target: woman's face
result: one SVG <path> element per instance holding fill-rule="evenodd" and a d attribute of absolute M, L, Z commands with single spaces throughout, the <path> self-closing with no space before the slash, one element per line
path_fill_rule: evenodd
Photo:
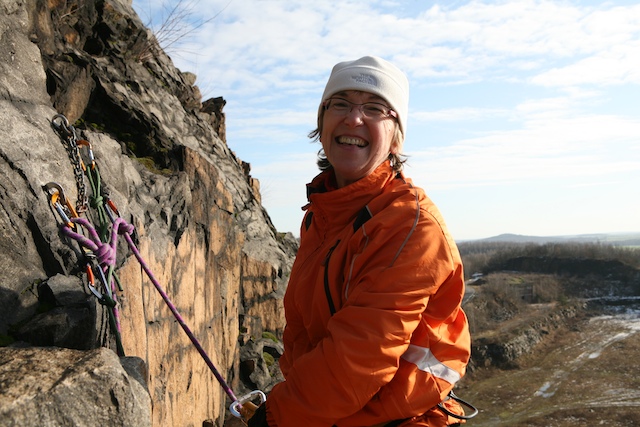
<path fill-rule="evenodd" d="M 396 124 L 393 116 L 385 116 L 377 118 L 366 118 L 358 106 L 354 106 L 349 112 L 337 111 L 331 108 L 324 111 L 320 140 L 322 144 L 325 155 L 335 171 L 336 180 L 339 188 L 346 186 L 370 174 L 382 163 L 387 159 L 390 153 L 396 153 L 396 147 L 392 147 L 392 143 Z M 354 104 L 360 104 L 372 102 L 389 107 L 386 102 L 378 96 L 367 92 L 349 90 L 335 94 L 330 99 L 340 98 Z M 340 101 L 344 106 L 349 104 Z"/>

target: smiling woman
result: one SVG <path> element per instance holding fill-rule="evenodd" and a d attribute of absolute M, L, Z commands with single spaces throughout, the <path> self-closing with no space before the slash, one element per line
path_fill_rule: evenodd
<path fill-rule="evenodd" d="M 300 244 L 284 299 L 286 325 L 283 336 L 284 352 L 279 363 L 286 380 L 274 387 L 266 401 L 249 421 L 249 427 L 412 426 L 438 427 L 457 424 L 465 413 L 450 392 L 464 374 L 470 355 L 470 340 L 466 316 L 461 308 L 464 286 L 463 269 L 458 251 L 438 210 L 428 197 L 403 174 L 402 145 L 408 111 L 409 84 L 405 74 L 392 64 L 380 58 L 367 56 L 354 61 L 341 62 L 333 68 L 318 108 L 318 127 L 309 135 L 323 144 L 318 160 L 321 172 L 308 186 L 308 203 L 301 228 Z"/>

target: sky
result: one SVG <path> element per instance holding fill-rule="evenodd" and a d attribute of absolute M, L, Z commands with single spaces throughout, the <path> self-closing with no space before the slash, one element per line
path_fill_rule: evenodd
<path fill-rule="evenodd" d="M 505 233 L 539 236 L 640 232 L 640 1 L 517 0 L 504 1 L 357 0 L 133 0 L 133 6 L 140 17 L 158 36 L 162 45 L 180 71 L 194 73 L 204 99 L 222 96 L 225 100 L 227 143 L 240 159 L 251 164 L 251 175 L 260 181 L 263 203 L 278 231 L 298 234 L 306 201 L 305 186 L 318 172 L 316 158 L 320 145 L 306 137 L 315 127 L 318 104 L 333 65 L 372 54 L 391 61 L 407 74 L 410 84 L 409 114 L 404 150 L 409 159 L 404 173 L 438 205 L 455 240 L 481 239 Z"/>

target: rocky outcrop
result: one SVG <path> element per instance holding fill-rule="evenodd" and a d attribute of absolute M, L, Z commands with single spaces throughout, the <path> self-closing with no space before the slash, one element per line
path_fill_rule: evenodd
<path fill-rule="evenodd" d="M 151 402 L 146 387 L 146 373 L 140 359 L 134 358 L 119 359 L 113 351 L 103 348 L 85 352 L 60 348 L 33 348 L 0 348 L 0 382 L 2 389 L 0 396 L 1 420 L 4 427 L 39 426 L 59 426 L 92 427 L 102 425 L 139 426 L 151 426 Z"/>
<path fill-rule="evenodd" d="M 74 172 L 73 158 L 50 123 L 56 113 L 64 114 L 77 129 L 79 138 L 90 142 L 105 187 L 123 218 L 135 227 L 134 240 L 148 265 L 224 377 L 242 394 L 244 376 L 269 388 L 270 373 L 259 359 L 245 366 L 262 366 L 260 380 L 255 372 L 241 373 L 240 345 L 259 341 L 266 330 L 278 338 L 285 323 L 281 303 L 296 245 L 291 236 L 278 234 L 260 203 L 257 180 L 250 176 L 249 165 L 236 158 L 224 142 L 224 102 L 220 99 L 203 103 L 193 75 L 176 69 L 125 0 L 88 1 L 0 0 L 0 32 L 0 311 L 0 344 L 10 348 L 29 346 L 34 355 L 24 359 L 25 366 L 55 351 L 41 346 L 65 347 L 78 352 L 56 353 L 57 364 L 85 376 L 76 394 L 84 406 L 111 415 L 124 410 L 121 397 L 102 381 L 83 361 L 98 353 L 95 363 L 116 376 L 114 364 L 99 347 L 116 348 L 107 312 L 88 289 L 84 252 L 60 233 L 60 219 L 42 186 L 55 180 L 73 204 L 84 202 L 77 196 L 83 192 L 96 199 L 86 178 Z M 221 426 L 226 415 L 225 395 L 127 248 L 120 240 L 116 265 L 123 291 L 117 291 L 122 343 L 126 355 L 142 359 L 148 371 L 146 382 L 153 409 L 137 413 L 153 425 L 172 426 L 201 425 L 204 419 Z M 46 388 L 32 389 L 21 406 L 14 405 L 21 395 L 19 378 L 4 370 L 0 395 L 0 420 L 23 420 L 21 412 L 44 407 Z M 114 419 L 85 425 L 144 425 Z M 46 363 L 32 367 L 49 373 L 51 378 L 64 375 L 49 370 Z M 242 362 L 261 356 L 261 350 L 250 350 Z M 81 216 L 98 221 L 91 208 Z M 47 420 L 45 412 L 32 420 Z M 131 375 L 119 379 L 131 384 Z"/>
<path fill-rule="evenodd" d="M 472 352 L 471 369 L 478 367 L 487 367 L 491 366 L 506 369 L 518 367 L 517 362 L 519 357 L 531 353 L 536 346 L 550 333 L 566 325 L 569 320 L 579 315 L 587 304 L 581 301 L 556 308 L 537 318 L 533 319 L 520 329 L 491 335 L 487 337 L 479 337 L 472 342 Z"/>

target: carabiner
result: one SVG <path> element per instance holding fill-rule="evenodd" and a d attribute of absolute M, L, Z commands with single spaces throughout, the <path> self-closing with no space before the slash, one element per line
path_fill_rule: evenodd
<path fill-rule="evenodd" d="M 120 217 L 120 214 L 118 209 L 114 202 L 109 198 L 107 198 L 106 203 L 109 208 L 108 213 L 109 211 L 110 210 L 116 217 Z M 112 222 L 116 219 L 111 216 L 113 215 L 110 215 L 110 218 Z"/>
<path fill-rule="evenodd" d="M 78 147 L 83 146 L 87 148 L 87 155 L 91 169 L 92 170 L 96 169 L 95 168 L 95 159 L 91 144 L 88 140 L 81 139 L 77 141 L 77 145 Z M 86 171 L 85 163 L 83 159 L 81 159 L 82 161 L 82 165 L 81 163 L 82 169 Z"/>
<path fill-rule="evenodd" d="M 241 409 L 243 404 L 250 403 L 257 396 L 259 396 L 260 402 L 258 406 L 266 401 L 266 397 L 265 393 L 260 390 L 255 390 L 239 398 L 230 405 L 229 410 L 234 416 L 238 418 L 242 418 Z"/>
<path fill-rule="evenodd" d="M 464 420 L 469 420 L 473 418 L 478 415 L 479 411 L 476 407 L 471 404 L 460 398 L 451 390 L 448 395 L 442 402 L 437 405 L 439 409 L 447 415 L 457 419 Z M 472 410 L 472 413 L 469 415 L 459 415 L 451 412 L 444 407 L 443 403 L 450 399 L 455 401 L 460 405 Z"/>
<path fill-rule="evenodd" d="M 52 206 L 59 214 L 63 222 L 71 228 L 75 228 L 75 225 L 71 221 L 69 217 L 78 217 L 76 210 L 67 198 L 61 185 L 55 182 L 49 182 L 43 186 L 44 190 L 49 194 L 50 202 Z M 65 206 L 68 211 L 65 211 Z"/>
<path fill-rule="evenodd" d="M 86 269 L 88 284 L 89 289 L 100 302 L 104 299 L 104 296 L 99 292 L 95 286 L 95 277 L 92 269 L 90 264 L 86 264 Z"/>

